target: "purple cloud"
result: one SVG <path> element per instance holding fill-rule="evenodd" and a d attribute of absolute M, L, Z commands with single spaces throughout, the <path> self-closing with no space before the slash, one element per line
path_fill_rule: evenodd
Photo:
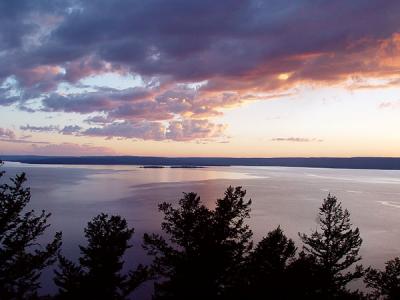
<path fill-rule="evenodd" d="M 59 130 L 59 133 L 61 133 L 65 135 L 70 135 L 78 133 L 82 130 L 82 129 L 83 128 L 77 125 L 69 125 L 67 126 L 66 126 L 62 129 Z"/>
<path fill-rule="evenodd" d="M 166 132 L 166 138 L 173 140 L 180 141 L 184 141 L 200 139 L 210 139 L 222 137 L 225 126 L 220 124 L 215 124 L 211 123 L 206 120 L 185 120 L 181 121 L 174 121 L 170 123 Z"/>
<path fill-rule="evenodd" d="M 281 93 L 299 83 L 314 82 L 336 83 L 345 81 L 349 76 L 386 77 L 396 75 L 400 66 L 400 2 L 395 0 L 381 1 L 328 1 L 222 0 L 218 1 L 164 0 L 141 1 L 133 0 L 116 2 L 106 0 L 36 1 L 23 0 L 19 1 L 3 1 L 0 6 L 0 105 L 15 105 L 24 111 L 69 112 L 84 114 L 98 113 L 104 117 L 103 127 L 88 128 L 86 132 L 107 136 L 119 125 L 130 136 L 160 139 L 160 132 L 165 131 L 164 138 L 187 140 L 212 134 L 199 133 L 203 130 L 220 131 L 210 127 L 210 118 L 220 115 L 223 108 L 235 106 L 251 99 L 267 99 L 270 95 Z M 143 86 L 120 90 L 108 88 L 83 89 L 70 94 L 60 91 L 60 84 L 67 83 L 74 88 L 82 88 L 80 79 L 112 72 L 118 74 L 139 76 L 143 81 Z M 175 119 L 192 119 L 182 129 Z M 203 82 L 199 87 L 188 87 L 195 82 Z M 37 105 L 28 106 L 31 101 Z"/>
<path fill-rule="evenodd" d="M 31 153 L 37 155 L 61 155 L 59 156 L 68 155 L 76 156 L 85 155 L 115 155 L 116 153 L 111 149 L 106 147 L 96 146 L 89 144 L 62 143 L 60 144 L 56 144 L 38 145 L 34 144 L 32 147 Z"/>
<path fill-rule="evenodd" d="M 60 127 L 52 125 L 46 126 L 32 126 L 28 124 L 24 126 L 20 126 L 20 129 L 25 131 L 36 132 L 58 132 Z"/>
<path fill-rule="evenodd" d="M 13 139 L 15 138 L 15 134 L 12 130 L 5 128 L 1 128 L 0 126 L 0 138 L 5 139 Z"/>
<path fill-rule="evenodd" d="M 132 139 L 155 140 L 170 140 L 179 141 L 200 140 L 215 139 L 223 136 L 224 125 L 218 124 L 213 124 L 206 120 L 184 120 L 180 121 L 173 121 L 166 125 L 160 122 L 140 122 L 136 123 L 126 122 L 108 124 L 102 127 L 92 127 L 80 133 L 83 135 L 108 137 L 106 138 L 119 137 Z"/>
<path fill-rule="evenodd" d="M 128 138 L 148 140 L 161 140 L 165 139 L 165 128 L 163 124 L 158 122 L 143 122 L 135 124 L 128 122 L 124 122 L 122 123 L 114 123 L 106 125 L 102 127 L 92 127 L 82 132 L 83 135 L 92 136 L 100 136 L 109 138 L 116 137 Z"/>
<path fill-rule="evenodd" d="M 48 142 L 34 141 L 23 139 L 14 139 L 4 138 L 0 138 L 0 141 L 8 143 L 18 144 L 22 144 L 39 145 L 46 145 L 51 144 Z"/>
<path fill-rule="evenodd" d="M 78 134 L 81 130 L 83 128 L 77 125 L 68 125 L 60 129 L 59 126 L 50 125 L 46 126 L 32 126 L 28 124 L 20 127 L 21 130 L 33 132 L 42 132 L 51 133 L 53 132 L 60 133 L 65 135 Z"/>

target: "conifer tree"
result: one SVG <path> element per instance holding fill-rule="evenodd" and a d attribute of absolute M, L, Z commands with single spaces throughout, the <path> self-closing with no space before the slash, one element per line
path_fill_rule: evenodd
<path fill-rule="evenodd" d="M 245 191 L 240 187 L 234 188 L 230 187 L 226 190 L 224 198 L 217 200 L 215 209 L 211 210 L 201 204 L 200 199 L 195 193 L 187 193 L 179 202 L 179 207 L 175 208 L 169 203 L 164 203 L 159 206 L 160 211 L 164 213 L 164 220 L 162 227 L 166 237 L 156 234 L 144 235 L 144 245 L 150 255 L 154 256 L 153 269 L 159 276 L 158 281 L 155 285 L 155 292 L 154 299 L 222 299 L 234 285 L 240 268 L 252 247 L 251 237 L 252 233 L 249 228 L 244 222 L 249 216 L 251 201 L 244 201 Z"/>
<path fill-rule="evenodd" d="M 305 234 L 300 234 L 301 239 L 305 245 L 304 248 L 305 253 L 311 256 L 320 270 L 321 282 L 321 294 L 327 299 L 333 299 L 338 297 L 347 291 L 345 286 L 352 280 L 362 277 L 363 270 L 361 265 L 356 265 L 353 271 L 348 269 L 361 259 L 359 252 L 362 242 L 358 228 L 353 229 L 350 220 L 350 215 L 346 208 L 344 211 L 341 204 L 334 196 L 328 195 L 319 210 L 319 220 L 320 231 L 317 230 L 309 236 Z"/>
<path fill-rule="evenodd" d="M 296 248 L 294 242 L 286 237 L 280 227 L 268 233 L 257 245 L 248 257 L 245 268 L 247 272 L 243 273 L 249 286 L 244 291 L 243 298 L 254 299 L 283 299 L 290 298 L 290 282 L 288 282 L 288 267 L 295 260 Z"/>
<path fill-rule="evenodd" d="M 125 299 L 143 282 L 148 279 L 149 275 L 146 268 L 140 265 L 134 270 L 129 271 L 127 275 L 121 273 L 123 265 L 123 256 L 125 252 L 130 246 L 128 242 L 131 238 L 134 230 L 128 227 L 126 220 L 118 216 L 109 216 L 105 214 L 100 214 L 89 223 L 85 229 L 85 236 L 88 242 L 88 246 L 80 246 L 81 254 L 78 265 L 61 256 L 59 260 L 59 270 L 56 271 L 55 283 L 59 288 L 58 299 L 102 299 L 119 300 Z"/>
<path fill-rule="evenodd" d="M 31 198 L 31 194 L 30 189 L 23 187 L 27 177 L 22 173 L 10 179 L 11 183 L 4 183 L 0 185 L 0 299 L 4 300 L 9 299 L 35 299 L 39 297 L 37 293 L 40 286 L 40 278 L 42 270 L 55 262 L 61 243 L 61 233 L 56 233 L 52 241 L 45 245 L 39 245 L 38 240 L 44 233 L 49 226 L 48 221 L 50 214 L 42 211 L 38 214 L 33 210 L 27 210 L 26 208 Z M 0 179 L 5 175 L 4 170 L 0 174 Z"/>
<path fill-rule="evenodd" d="M 391 300 L 400 299 L 400 258 L 396 257 L 395 259 L 386 262 L 385 270 L 381 271 L 371 268 L 368 269 L 364 280 L 368 288 L 371 288 L 373 291 L 371 295 L 373 299 L 382 299 Z"/>

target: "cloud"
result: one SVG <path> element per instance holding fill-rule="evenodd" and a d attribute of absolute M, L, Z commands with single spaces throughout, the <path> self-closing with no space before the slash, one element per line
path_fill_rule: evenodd
<path fill-rule="evenodd" d="M 86 144 L 64 143 L 59 144 L 50 144 L 42 146 L 43 145 L 32 145 L 32 154 L 41 155 L 57 155 L 62 156 L 69 155 L 73 156 L 86 155 L 116 155 L 115 151 L 111 149 L 106 147 L 94 146 L 90 144 Z"/>
<path fill-rule="evenodd" d="M 279 137 L 271 139 L 271 141 L 280 142 L 323 142 L 323 140 L 322 139 L 312 138 L 294 137 Z"/>
<path fill-rule="evenodd" d="M 20 129 L 25 131 L 36 132 L 58 132 L 60 127 L 52 125 L 46 126 L 32 126 L 28 124 L 24 126 L 20 126 Z"/>
<path fill-rule="evenodd" d="M 31 136 L 23 136 L 19 138 L 17 138 L 15 133 L 11 130 L 6 128 L 1 128 L 0 126 L 0 141 L 3 142 L 17 144 L 49 144 L 46 142 L 39 142 L 28 140 Z"/>
<path fill-rule="evenodd" d="M 68 125 L 60 129 L 59 126 L 52 125 L 44 126 L 32 126 L 28 124 L 20 127 L 21 130 L 33 132 L 44 132 L 48 133 L 55 132 L 60 133 L 65 135 L 69 135 L 77 133 L 79 133 L 81 130 L 83 128 L 77 125 Z"/>
<path fill-rule="evenodd" d="M 109 123 L 109 121 L 107 117 L 98 115 L 97 116 L 93 116 L 86 119 L 85 122 L 89 124 L 100 124 L 105 125 L 103 124 Z"/>
<path fill-rule="evenodd" d="M 12 130 L 5 128 L 1 128 L 0 126 L 0 138 L 5 139 L 13 139 L 15 138 L 15 134 Z"/>
<path fill-rule="evenodd" d="M 395 0 L 381 1 L 377 0 L 329 1 L 222 0 L 218 1 L 162 0 L 141 1 L 135 0 L 116 2 L 106 0 L 36 1 L 23 0 L 19 1 L 3 1 L 0 5 L 0 105 L 16 104 L 18 108 L 28 111 L 64 112 L 86 114 L 98 113 L 105 117 L 104 127 L 87 131 L 108 134 L 117 126 L 130 126 L 134 136 L 149 136 L 159 139 L 159 132 L 169 132 L 167 126 L 172 126 L 170 136 L 184 140 L 197 137 L 197 120 L 208 122 L 220 115 L 223 109 L 240 105 L 247 101 L 262 100 L 285 93 L 297 85 L 310 83 L 339 84 L 355 76 L 362 78 L 382 78 L 398 85 L 391 77 L 398 76 L 400 64 L 400 2 Z M 139 77 L 142 82 L 140 86 L 123 89 L 99 87 L 82 87 L 82 79 L 109 73 Z M 173 123 L 177 119 L 192 119 L 195 129 L 185 131 Z M 59 88 L 63 84 L 71 85 L 71 91 L 66 92 Z"/>
<path fill-rule="evenodd" d="M 185 120 L 181 121 L 174 121 L 170 123 L 165 135 L 166 138 L 177 141 L 186 141 L 200 139 L 210 139 L 222 137 L 225 127 L 224 125 L 211 123 L 206 120 Z"/>
<path fill-rule="evenodd" d="M 145 98 L 150 95 L 151 91 L 147 89 L 139 87 L 134 88 L 129 88 L 124 90 L 120 90 L 109 88 L 102 88 L 94 92 L 88 92 L 80 94 L 62 95 L 55 93 L 50 94 L 45 97 L 42 102 L 44 111 L 61 111 L 68 112 L 89 113 L 95 111 L 109 111 L 127 102 L 132 103 Z"/>
<path fill-rule="evenodd" d="M 131 122 L 127 121 L 121 122 L 110 122 L 100 116 L 89 118 L 88 124 L 99 125 L 95 127 L 83 128 L 77 125 L 71 125 L 65 126 L 61 129 L 57 126 L 52 125 L 46 126 L 32 126 L 28 124 L 20 127 L 21 130 L 35 132 L 43 132 L 52 133 L 54 132 L 66 135 L 75 135 L 94 136 L 110 138 L 117 137 L 129 139 L 133 139 L 154 140 L 158 141 L 167 140 L 181 141 L 200 140 L 210 140 L 217 139 L 224 136 L 225 125 L 212 123 L 207 120 L 199 119 L 200 120 L 192 119 L 175 120 L 168 122 L 146 121 L 141 121 Z"/>
<path fill-rule="evenodd" d="M 396 101 L 388 101 L 382 102 L 379 104 L 379 108 L 382 109 L 390 108 L 393 109 L 400 108 L 400 100 Z"/>
<path fill-rule="evenodd" d="M 65 135 L 69 135 L 77 133 L 79 133 L 81 130 L 83 128 L 77 125 L 67 125 L 69 126 L 65 126 L 63 129 L 59 130 L 59 133 L 61 133 Z"/>
<path fill-rule="evenodd" d="M 172 121 L 167 126 L 163 123 L 159 122 L 144 122 L 134 123 L 126 122 L 109 124 L 102 127 L 91 127 L 80 133 L 83 135 L 92 136 L 100 136 L 109 138 L 118 137 L 133 139 L 154 140 L 160 141 L 163 140 L 186 141 L 193 140 L 206 140 L 218 138 L 223 136 L 224 125 L 211 123 L 206 120 L 183 120 L 179 121 Z"/>
<path fill-rule="evenodd" d="M 165 128 L 163 124 L 158 122 L 142 122 L 137 124 L 126 122 L 121 123 L 114 123 L 106 125 L 102 127 L 93 127 L 89 128 L 82 132 L 82 135 L 93 136 L 98 136 L 110 138 L 115 137 L 130 138 L 148 140 L 163 140 L 165 137 Z"/>
<path fill-rule="evenodd" d="M 35 141 L 23 139 L 24 138 L 16 139 L 0 138 L 0 141 L 8 143 L 19 144 L 36 144 L 45 145 L 50 144 L 49 142 Z"/>

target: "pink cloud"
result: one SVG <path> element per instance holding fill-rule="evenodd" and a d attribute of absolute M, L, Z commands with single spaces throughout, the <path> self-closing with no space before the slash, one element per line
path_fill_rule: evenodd
<path fill-rule="evenodd" d="M 32 154 L 39 155 L 57 155 L 64 156 L 69 155 L 73 156 L 88 155 L 116 155 L 115 151 L 111 149 L 106 147 L 96 146 L 89 144 L 61 143 L 63 144 L 52 144 L 41 146 L 43 145 L 32 145 Z"/>
<path fill-rule="evenodd" d="M 12 130 L 5 128 L 1 128 L 0 126 L 0 138 L 5 139 L 15 139 L 15 134 Z"/>

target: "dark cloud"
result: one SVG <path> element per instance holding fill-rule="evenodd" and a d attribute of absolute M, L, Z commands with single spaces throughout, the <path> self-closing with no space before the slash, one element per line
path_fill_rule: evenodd
<path fill-rule="evenodd" d="M 271 139 L 271 141 L 280 142 L 323 142 L 323 140 L 322 139 L 312 138 L 294 137 L 277 137 L 279 138 L 275 138 Z"/>
<path fill-rule="evenodd" d="M 398 16 L 400 5 L 397 1 L 385 1 L 385 5 L 378 1 L 318 1 L 241 1 L 237 0 L 205 1 L 195 1 L 179 0 L 167 1 L 157 0 L 155 1 L 126 1 L 117 3 L 110 1 L 84 1 L 79 4 L 80 8 L 65 16 L 63 21 L 51 34 L 46 44 L 36 50 L 36 57 L 43 57 L 43 63 L 47 63 L 48 58 L 53 56 L 58 64 L 95 56 L 99 62 L 104 61 L 123 66 L 131 71 L 144 75 L 168 75 L 179 81 L 210 79 L 216 77 L 239 77 L 255 71 L 263 73 L 275 74 L 279 72 L 295 71 L 318 80 L 313 70 L 323 71 L 317 66 L 321 63 L 326 66 L 338 59 L 345 59 L 344 55 L 358 53 L 382 39 L 387 38 L 399 30 Z M 305 54 L 323 54 L 318 59 L 314 59 L 315 63 L 304 65 L 305 59 L 297 56 Z M 83 75 L 87 75 L 87 68 L 82 66 Z M 352 67 L 362 68 L 356 61 Z M 59 45 L 65 46 L 61 52 Z M 69 50 L 66 56 L 65 49 Z"/>
<path fill-rule="evenodd" d="M 85 122 L 92 125 L 93 124 L 102 125 L 106 125 L 104 124 L 110 123 L 108 118 L 107 117 L 98 115 L 99 116 L 93 116 L 86 119 Z"/>
<path fill-rule="evenodd" d="M 52 112 L 101 113 L 107 121 L 101 129 L 105 132 L 122 124 L 134 124 L 134 135 L 141 136 L 146 132 L 158 139 L 159 122 L 168 122 L 172 125 L 174 119 L 192 119 L 193 123 L 220 115 L 222 108 L 230 107 L 252 99 L 266 99 L 300 83 L 315 81 L 333 83 L 343 82 L 351 76 L 386 77 L 398 74 L 400 63 L 400 3 L 396 0 L 349 1 L 229 0 L 207 0 L 199 1 L 183 0 L 111 1 L 107 0 L 41 1 L 18 0 L 0 2 L 0 105 L 18 104 L 18 108 L 28 111 L 38 110 L 37 106 L 25 105 L 29 99 L 41 104 L 41 110 Z M 74 88 L 80 88 L 80 79 L 110 72 L 125 75 L 137 75 L 144 81 L 143 86 L 121 90 L 101 88 L 87 89 L 68 94 L 60 91 L 60 83 L 68 83 Z M 188 86 L 192 82 L 204 82 L 198 87 Z M 191 131 L 180 131 L 189 138 Z"/>
<path fill-rule="evenodd" d="M 132 103 L 142 99 L 151 94 L 150 91 L 143 88 L 138 87 L 136 88 L 130 88 L 123 90 L 118 90 L 109 88 L 107 89 L 103 88 L 95 92 L 90 92 L 66 96 L 55 93 L 47 95 L 42 102 L 45 111 L 63 111 L 68 112 L 89 113 L 95 111 L 109 111 L 114 109 L 120 105 L 122 105 L 126 102 Z"/>
<path fill-rule="evenodd" d="M 82 129 L 83 128 L 77 125 L 69 125 L 67 126 L 66 126 L 62 129 L 59 130 L 59 133 L 61 133 L 65 135 L 69 135 L 77 133 L 79 133 Z"/>

